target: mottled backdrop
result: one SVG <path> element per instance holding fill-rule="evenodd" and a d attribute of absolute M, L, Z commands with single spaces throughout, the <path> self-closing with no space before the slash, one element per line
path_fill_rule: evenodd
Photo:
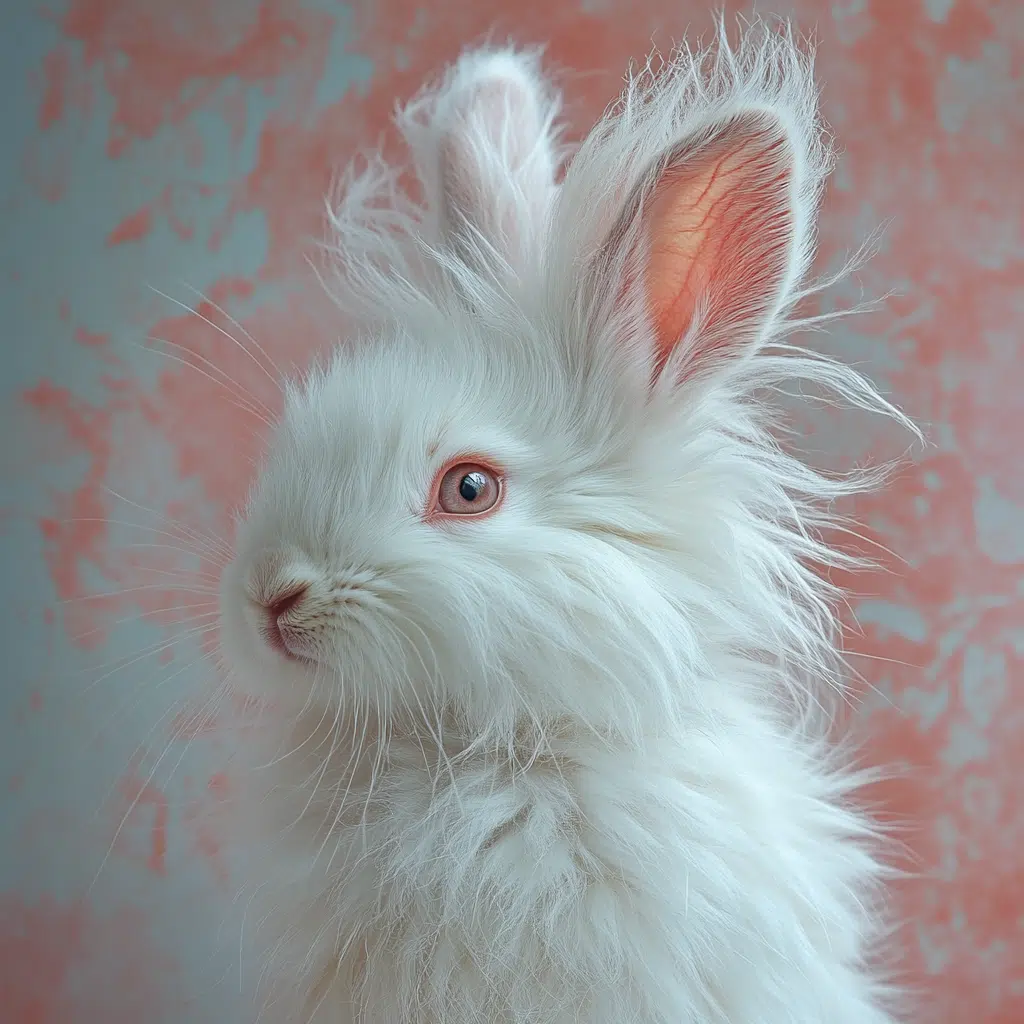
<path fill-rule="evenodd" d="M 9 1024 L 252 1024 L 236 951 L 241 914 L 217 831 L 217 802 L 232 786 L 217 720 L 208 706 L 215 582 L 233 503 L 243 494 L 261 444 L 261 406 L 278 402 L 266 356 L 285 367 L 333 340 L 305 260 L 322 229 L 322 198 L 332 175 L 361 147 L 388 141 L 388 113 L 430 73 L 488 31 L 549 44 L 550 63 L 561 72 L 573 129 L 582 132 L 617 91 L 628 59 L 710 26 L 709 0 L 360 0 L 352 5 L 319 0 L 5 0 L 0 18 L 3 136 L 0 165 L 3 461 L 0 500 L 0 1021 Z M 844 152 L 822 217 L 823 266 L 887 222 L 878 257 L 831 300 L 846 303 L 891 292 L 881 309 L 813 342 L 859 362 L 929 430 L 930 444 L 884 496 L 859 504 L 870 534 L 890 551 L 879 574 L 857 580 L 849 642 L 865 680 L 854 719 L 873 760 L 899 762 L 905 777 L 875 794 L 889 819 L 904 821 L 909 861 L 921 875 L 893 895 L 904 918 L 901 967 L 922 989 L 922 1023 L 1005 1024 L 1024 1022 L 1024 817 L 1017 789 L 1024 764 L 1024 698 L 1017 682 L 1024 656 L 1024 476 L 1021 472 L 1024 214 L 1024 4 L 1019 0 L 777 0 L 776 10 L 818 35 L 825 110 Z M 824 430 L 830 457 L 862 458 L 900 441 L 845 429 Z"/>

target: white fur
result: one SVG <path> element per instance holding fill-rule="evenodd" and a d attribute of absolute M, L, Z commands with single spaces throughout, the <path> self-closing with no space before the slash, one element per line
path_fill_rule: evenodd
<path fill-rule="evenodd" d="M 400 116 L 426 196 L 414 204 L 379 163 L 351 176 L 333 215 L 337 258 L 331 291 L 363 333 L 290 391 L 274 446 L 239 531 L 236 558 L 224 577 L 223 649 L 234 683 L 270 702 L 238 752 L 249 764 L 239 820 L 254 872 L 248 930 L 266 956 L 267 1018 L 283 1024 L 889 1024 L 885 987 L 871 962 L 883 926 L 875 829 L 850 803 L 861 778 L 826 741 L 828 698 L 843 688 L 832 610 L 837 594 L 813 569 L 855 564 L 825 543 L 834 501 L 880 481 L 881 474 L 826 479 L 778 446 L 770 396 L 784 380 L 801 381 L 909 425 L 855 371 L 781 344 L 812 253 L 814 213 L 830 157 L 818 120 L 810 62 L 788 34 L 751 24 L 733 49 L 721 31 L 715 47 L 645 69 L 583 144 L 558 189 L 557 100 L 532 54 L 472 52 Z M 790 156 L 793 229 L 783 293 L 745 351 L 712 373 L 650 384 L 652 356 L 643 320 L 611 302 L 623 263 L 592 261 L 625 201 L 669 148 L 752 110 L 783 128 Z M 428 523 L 421 514 L 436 469 L 461 451 L 490 455 L 507 469 L 507 497 L 498 514 L 477 522 Z M 298 579 L 312 586 L 294 618 L 317 668 L 287 663 L 260 642 L 245 593 Z"/>

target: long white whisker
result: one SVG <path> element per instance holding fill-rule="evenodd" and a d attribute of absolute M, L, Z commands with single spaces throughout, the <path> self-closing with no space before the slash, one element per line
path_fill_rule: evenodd
<path fill-rule="evenodd" d="M 145 351 L 155 351 L 163 357 L 192 369 L 228 392 L 234 404 L 240 409 L 252 415 L 270 429 L 274 426 L 269 411 L 265 413 L 260 410 L 262 403 L 255 399 L 247 399 L 236 389 L 240 386 L 228 376 L 224 379 L 215 377 L 201 366 L 173 353 L 156 350 L 144 345 L 137 345 Z M 190 351 L 166 339 L 152 336 L 146 340 L 172 347 L 181 348 L 194 358 L 214 366 L 209 360 L 199 354 Z"/>
<path fill-rule="evenodd" d="M 150 686 L 152 679 L 139 685 L 134 701 L 124 701 L 113 710 L 108 720 L 104 721 L 93 737 L 94 742 L 103 736 L 105 730 L 112 729 L 121 720 L 137 708 L 142 698 L 154 689 L 158 689 L 192 669 L 204 659 L 200 656 L 164 675 L 156 681 L 155 687 Z M 135 747 L 128 759 L 130 764 L 145 751 L 148 740 L 169 716 L 185 706 L 184 699 L 180 699 L 168 707 L 156 720 Z M 116 786 L 116 782 L 108 791 L 101 806 L 105 805 Z"/>
<path fill-rule="evenodd" d="M 105 600 L 123 600 L 125 595 L 142 592 L 151 591 L 185 594 L 191 593 L 197 596 L 212 596 L 216 597 L 219 593 L 218 589 L 211 587 L 186 587 L 160 583 L 158 584 L 143 584 L 112 591 L 107 591 L 60 599 L 55 603 L 59 606 L 76 604 L 84 602 L 99 602 Z"/>
<path fill-rule="evenodd" d="M 148 648 L 95 679 L 86 687 L 84 692 L 88 692 L 120 671 L 149 657 L 158 654 L 184 640 L 215 631 L 216 626 L 200 626 L 185 631 L 168 640 L 157 643 Z"/>
<path fill-rule="evenodd" d="M 156 294 L 173 303 L 186 312 L 195 316 L 237 347 L 248 356 L 255 366 L 259 368 L 275 387 L 279 387 L 279 382 L 261 361 L 245 346 L 229 332 L 196 309 L 162 292 L 154 287 L 150 286 Z M 185 285 L 195 291 L 191 285 Z M 197 293 L 201 297 L 201 293 Z"/>
<path fill-rule="evenodd" d="M 157 336 L 147 336 L 145 341 L 165 346 L 173 352 L 141 346 L 145 350 L 185 364 L 206 374 L 210 379 L 227 387 L 236 398 L 256 411 L 264 413 L 268 418 L 273 419 L 273 410 L 239 380 L 204 354 L 165 337 Z"/>
<path fill-rule="evenodd" d="M 189 288 L 199 299 L 211 306 L 224 317 L 234 326 L 241 331 L 243 335 L 269 363 L 271 368 L 277 376 L 276 379 L 271 378 L 279 387 L 284 375 L 272 357 L 246 328 L 243 324 L 221 306 L 193 286 L 185 282 L 185 287 Z M 232 340 L 238 341 L 232 337 Z"/>
<path fill-rule="evenodd" d="M 161 624 L 168 626 L 186 625 L 190 623 L 198 624 L 203 621 L 219 615 L 216 609 L 216 602 L 206 602 L 202 604 L 189 604 L 153 609 L 140 609 L 135 614 L 104 622 L 104 624 L 77 635 L 72 638 L 75 643 L 80 643 L 90 637 L 127 622 L 133 622 L 153 617 L 160 617 L 170 612 L 212 607 L 212 611 L 199 612 L 195 615 L 171 619 Z"/>
<path fill-rule="evenodd" d="M 80 523 L 101 523 L 109 525 L 142 530 L 153 535 L 164 537 L 179 543 L 186 542 L 191 542 L 199 545 L 198 549 L 188 549 L 188 553 L 195 556 L 208 558 L 216 562 L 219 566 L 223 566 L 230 554 L 222 551 L 199 538 L 178 535 L 149 525 L 122 520 L 100 517 L 76 517 L 62 520 L 65 524 Z"/>
<path fill-rule="evenodd" d="M 142 785 L 138 787 L 138 792 L 123 815 L 105 854 L 90 885 L 87 890 L 87 895 L 91 893 L 112 853 L 123 830 L 142 797 L 151 784 L 161 763 L 171 748 L 169 743 L 156 761 L 151 771 Z"/>
<path fill-rule="evenodd" d="M 161 542 L 151 542 L 139 541 L 135 542 L 127 541 L 120 544 L 119 547 L 126 550 L 145 550 L 149 549 L 154 550 L 168 551 L 193 557 L 201 557 L 200 553 L 192 549 L 177 546 Z M 223 562 L 219 567 L 223 568 Z"/>
<path fill-rule="evenodd" d="M 109 487 L 104 487 L 105 491 L 115 499 L 137 510 L 154 516 L 166 525 L 177 529 L 197 542 L 209 544 L 222 551 L 226 556 L 230 557 L 232 553 L 231 545 L 221 536 L 211 530 L 202 530 L 187 526 L 166 514 L 132 500 Z"/>

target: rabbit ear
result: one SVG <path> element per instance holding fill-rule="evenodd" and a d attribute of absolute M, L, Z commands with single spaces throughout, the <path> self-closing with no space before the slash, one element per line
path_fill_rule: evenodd
<path fill-rule="evenodd" d="M 611 333 L 646 339 L 646 357 L 656 380 L 668 369 L 676 382 L 705 374 L 754 349 L 771 331 L 792 301 L 811 254 L 811 225 L 827 160 L 820 146 L 809 68 L 788 38 L 765 35 L 756 50 L 719 51 L 706 78 L 708 55 L 686 56 L 644 85 L 632 84 L 623 109 L 587 140 L 564 185 L 570 216 L 578 223 L 587 205 L 602 208 L 589 227 L 598 240 L 587 281 L 587 305 Z"/>
<path fill-rule="evenodd" d="M 440 87 L 423 93 L 399 115 L 399 124 L 413 152 L 429 203 L 435 214 L 438 241 L 479 270 L 482 263 L 505 265 L 516 271 L 540 249 L 555 191 L 555 177 L 559 161 L 555 121 L 559 102 L 540 74 L 538 53 L 500 50 L 467 52 L 457 61 Z"/>
<path fill-rule="evenodd" d="M 684 346 L 682 371 L 699 369 L 710 361 L 739 353 L 758 340 L 780 307 L 795 270 L 793 178 L 795 170 L 794 153 L 782 122 L 768 113 L 741 114 L 710 131 L 702 140 L 681 142 L 659 161 L 625 208 L 623 222 L 614 230 L 610 245 L 627 244 L 636 250 L 626 256 L 636 269 L 636 281 L 624 287 L 641 287 L 654 338 L 656 373 L 662 369 L 679 346 Z"/>

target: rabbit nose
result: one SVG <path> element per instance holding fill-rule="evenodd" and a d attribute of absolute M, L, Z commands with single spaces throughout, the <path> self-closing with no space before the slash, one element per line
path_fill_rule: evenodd
<path fill-rule="evenodd" d="M 304 584 L 297 587 L 293 587 L 287 591 L 273 595 L 264 603 L 269 619 L 275 623 L 301 602 L 309 589 L 309 584 Z"/>
<path fill-rule="evenodd" d="M 282 630 L 282 625 L 287 626 L 286 619 L 290 612 L 299 610 L 310 589 L 309 584 L 302 584 L 297 586 L 293 584 L 288 588 L 269 593 L 259 602 L 265 613 L 265 621 L 260 631 L 269 646 L 288 657 L 296 657 L 299 653 L 291 649 L 296 645 L 289 642 L 289 630 Z"/>

